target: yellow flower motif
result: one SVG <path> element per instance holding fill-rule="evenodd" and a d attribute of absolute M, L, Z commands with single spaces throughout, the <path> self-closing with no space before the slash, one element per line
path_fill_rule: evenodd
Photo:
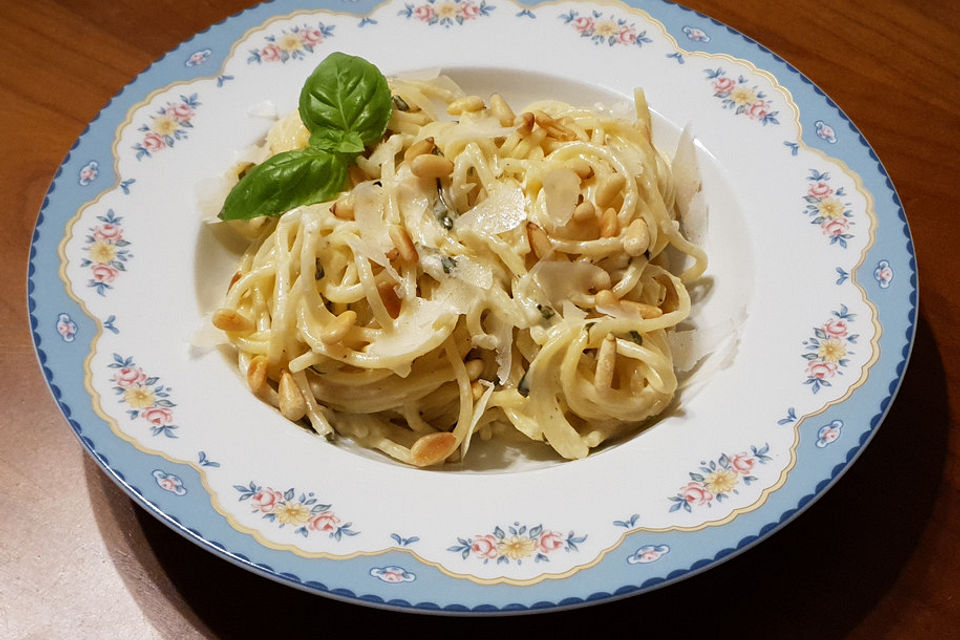
<path fill-rule="evenodd" d="M 708 474 L 705 478 L 704 483 L 707 489 L 714 494 L 728 493 L 735 488 L 739 481 L 739 477 L 737 473 L 730 469 L 719 469 Z"/>
<path fill-rule="evenodd" d="M 749 106 L 757 101 L 756 93 L 750 88 L 740 86 L 736 88 L 731 92 L 730 99 L 738 106 Z"/>
<path fill-rule="evenodd" d="M 171 135 L 177 131 L 179 127 L 179 123 L 174 117 L 166 115 L 160 115 L 154 119 L 152 129 L 154 132 L 162 136 Z"/>
<path fill-rule="evenodd" d="M 843 341 L 833 338 L 822 341 L 817 352 L 819 357 L 823 360 L 829 362 L 838 362 L 846 356 L 846 347 Z"/>
<path fill-rule="evenodd" d="M 619 27 L 614 21 L 608 20 L 596 22 L 594 29 L 594 34 L 599 36 L 608 37 L 619 33 Z"/>
<path fill-rule="evenodd" d="M 155 396 L 153 390 L 137 385 L 128 388 L 125 392 L 123 397 L 125 402 L 132 407 L 136 409 L 142 409 L 152 407 L 155 402 Z"/>
<path fill-rule="evenodd" d="M 291 502 L 277 506 L 273 512 L 277 521 L 283 524 L 297 525 L 306 523 L 310 517 L 310 512 L 309 508 L 302 504 L 297 502 Z"/>
<path fill-rule="evenodd" d="M 286 34 L 277 40 L 277 45 L 282 49 L 289 52 L 293 52 L 299 50 L 302 45 L 300 38 L 295 34 Z"/>
<path fill-rule="evenodd" d="M 836 198 L 826 198 L 818 203 L 817 207 L 819 212 L 823 217 L 831 219 L 838 219 L 843 217 L 844 209 L 845 208 L 842 202 Z"/>
<path fill-rule="evenodd" d="M 439 5 L 436 10 L 436 15 L 441 19 L 452 19 L 456 17 L 458 13 L 458 6 L 454 3 L 448 2 Z"/>
<path fill-rule="evenodd" d="M 94 262 L 100 264 L 110 264 L 116 257 L 117 253 L 117 249 L 112 243 L 101 241 L 96 241 L 91 246 L 89 250 L 90 259 Z"/>
<path fill-rule="evenodd" d="M 498 545 L 498 553 L 512 559 L 520 559 L 531 556 L 536 547 L 536 541 L 530 538 L 526 538 L 517 536 L 513 536 L 503 540 Z"/>

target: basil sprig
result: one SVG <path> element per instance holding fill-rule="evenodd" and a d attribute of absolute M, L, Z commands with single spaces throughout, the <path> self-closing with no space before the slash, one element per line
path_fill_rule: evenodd
<path fill-rule="evenodd" d="M 334 52 L 321 62 L 307 80 L 301 92 L 299 103 L 300 118 L 311 134 L 309 147 L 277 154 L 252 169 L 240 180 L 227 197 L 219 217 L 224 220 L 244 220 L 259 216 L 276 216 L 296 207 L 330 200 L 341 191 L 347 174 L 347 168 L 364 149 L 381 138 L 392 113 L 391 94 L 385 78 L 377 67 L 362 58 Z"/>

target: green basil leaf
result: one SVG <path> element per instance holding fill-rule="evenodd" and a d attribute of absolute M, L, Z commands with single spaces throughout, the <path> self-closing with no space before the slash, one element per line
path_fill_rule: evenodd
<path fill-rule="evenodd" d="M 342 157 L 319 148 L 309 147 L 277 154 L 250 170 L 232 190 L 226 199 L 219 217 L 224 220 L 244 220 L 259 216 L 277 216 L 298 206 L 313 204 L 330 200 L 341 191 L 347 174 L 347 166 Z"/>
<path fill-rule="evenodd" d="M 312 135 L 311 143 L 332 151 L 349 154 L 361 153 L 364 146 L 375 143 L 382 137 L 392 113 L 391 93 L 386 80 L 377 67 L 362 58 L 336 52 L 326 57 L 308 78 L 300 95 L 299 108 L 301 119 Z"/>

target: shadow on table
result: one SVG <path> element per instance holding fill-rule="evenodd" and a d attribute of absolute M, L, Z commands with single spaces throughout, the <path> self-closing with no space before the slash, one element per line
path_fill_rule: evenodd
<path fill-rule="evenodd" d="M 948 443 L 949 418 L 945 376 L 937 345 L 927 322 L 921 317 L 910 368 L 898 397 L 877 436 L 846 475 L 801 517 L 755 548 L 707 572 L 653 592 L 599 606 L 547 615 L 463 620 L 387 612 L 321 598 L 263 579 L 224 561 L 190 543 L 139 508 L 131 509 L 141 530 L 127 535 L 142 536 L 147 544 L 130 544 L 131 549 L 176 610 L 205 636 L 238 637 L 303 633 L 317 635 L 349 624 L 354 630 L 375 633 L 416 629 L 418 636 L 456 630 L 457 637 L 504 637 L 532 630 L 549 635 L 597 632 L 598 622 L 612 632 L 615 628 L 662 637 L 695 637 L 719 632 L 773 634 L 779 638 L 841 638 L 873 610 L 897 578 L 932 513 L 941 480 Z M 90 464 L 87 481 L 95 490 L 124 495 Z M 170 625 L 159 619 L 167 608 L 144 605 L 144 612 L 168 638 Z M 122 505 L 97 517 L 130 519 L 131 501 L 119 499 Z M 128 585 L 143 578 L 136 568 L 124 567 L 115 553 L 114 560 Z M 620 621 L 630 626 L 613 627 Z"/>

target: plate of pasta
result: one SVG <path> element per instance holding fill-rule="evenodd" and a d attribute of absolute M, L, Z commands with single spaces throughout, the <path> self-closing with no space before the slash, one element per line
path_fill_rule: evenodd
<path fill-rule="evenodd" d="M 37 222 L 28 286 L 35 343 L 51 390 L 82 444 L 124 491 L 188 539 L 253 572 L 298 588 L 355 603 L 402 610 L 491 615 L 574 607 L 637 594 L 692 575 L 764 539 L 831 486 L 871 439 L 898 387 L 913 342 L 917 270 L 906 218 L 884 169 L 848 117 L 791 66 L 735 31 L 681 7 L 658 2 L 521 4 L 510 0 L 431 0 L 304 9 L 282 0 L 245 11 L 180 45 L 127 86 L 94 121 L 65 160 Z"/>

